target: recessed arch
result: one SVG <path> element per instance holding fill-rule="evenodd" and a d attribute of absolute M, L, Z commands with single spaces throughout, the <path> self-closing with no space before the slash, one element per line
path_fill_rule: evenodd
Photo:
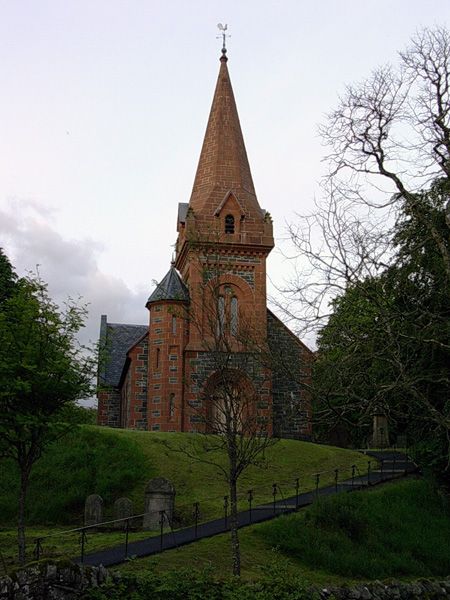
<path fill-rule="evenodd" d="M 253 432 L 256 422 L 256 407 L 257 395 L 254 385 L 242 369 L 220 369 L 211 374 L 205 384 L 202 395 L 204 404 L 206 408 L 206 416 L 207 428 L 211 433 L 226 434 L 234 431 L 243 434 Z"/>

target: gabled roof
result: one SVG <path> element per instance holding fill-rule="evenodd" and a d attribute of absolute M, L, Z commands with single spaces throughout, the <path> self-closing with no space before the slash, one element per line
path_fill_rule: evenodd
<path fill-rule="evenodd" d="M 299 337 L 278 317 L 269 309 L 267 307 L 267 315 L 268 335 L 270 339 L 271 333 L 276 333 L 276 330 L 280 331 L 284 331 L 293 341 L 296 344 L 303 350 L 307 353 L 313 355 L 314 353 L 305 343 L 301 341 Z"/>
<path fill-rule="evenodd" d="M 147 308 L 151 303 L 167 300 L 186 302 L 189 302 L 189 293 L 178 272 L 174 267 L 171 267 L 169 271 L 150 296 L 146 304 Z"/>
<path fill-rule="evenodd" d="M 206 131 L 189 204 L 195 214 L 213 214 L 228 190 L 234 190 L 239 197 L 240 202 L 247 216 L 262 218 L 262 212 L 257 200 L 248 159 L 234 96 L 227 65 L 227 58 L 224 54 L 220 60 L 220 69 Z"/>
<path fill-rule="evenodd" d="M 122 372 L 125 363 L 128 350 L 141 339 L 143 338 L 148 331 L 148 326 L 143 325 L 108 323 L 106 315 L 102 315 L 100 337 L 99 384 L 116 387 L 119 385 Z"/>

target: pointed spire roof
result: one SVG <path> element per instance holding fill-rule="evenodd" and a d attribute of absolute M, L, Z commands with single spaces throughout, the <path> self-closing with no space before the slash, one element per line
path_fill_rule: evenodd
<path fill-rule="evenodd" d="M 167 300 L 189 302 L 189 293 L 187 287 L 186 287 L 176 269 L 172 266 L 161 282 L 157 286 L 147 301 L 146 306 L 155 302 Z"/>
<path fill-rule="evenodd" d="M 230 191 L 237 196 L 245 212 L 250 216 L 262 218 L 262 212 L 257 200 L 233 92 L 227 66 L 227 58 L 224 53 L 220 59 L 220 69 L 208 122 L 189 205 L 196 214 L 212 215 L 223 200 L 224 196 Z"/>

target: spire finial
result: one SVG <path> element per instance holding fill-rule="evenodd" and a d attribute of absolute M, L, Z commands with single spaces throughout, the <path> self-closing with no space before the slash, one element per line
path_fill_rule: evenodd
<path fill-rule="evenodd" d="M 227 58 L 226 55 L 227 51 L 226 46 L 226 38 L 231 36 L 226 33 L 228 26 L 227 24 L 223 25 L 222 23 L 218 23 L 217 26 L 221 33 L 219 36 L 216 36 L 217 39 L 221 39 L 219 38 L 222 37 L 222 57 L 220 58 Z"/>

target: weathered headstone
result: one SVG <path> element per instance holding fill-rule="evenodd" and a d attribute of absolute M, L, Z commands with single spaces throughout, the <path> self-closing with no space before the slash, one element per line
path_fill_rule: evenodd
<path fill-rule="evenodd" d="M 380 413 L 373 414 L 372 447 L 377 448 L 385 448 L 389 446 L 389 442 L 388 423 L 387 418 L 384 414 Z"/>
<path fill-rule="evenodd" d="M 145 490 L 145 514 L 143 520 L 143 529 L 157 530 L 160 526 L 161 511 L 165 511 L 165 520 L 166 524 L 172 521 L 174 507 L 175 493 L 175 489 L 172 483 L 168 480 L 159 476 L 149 481 Z"/>
<path fill-rule="evenodd" d="M 101 496 L 97 494 L 92 494 L 86 498 L 85 507 L 85 513 L 84 522 L 85 526 L 93 525 L 97 525 L 103 521 L 103 500 Z"/>
<path fill-rule="evenodd" d="M 133 504 L 131 500 L 126 497 L 122 497 L 115 501 L 114 506 L 114 520 L 125 519 L 133 516 Z M 113 525 L 118 529 L 126 529 L 126 521 L 119 521 Z M 130 526 L 131 524 L 131 518 L 130 520 Z"/>

